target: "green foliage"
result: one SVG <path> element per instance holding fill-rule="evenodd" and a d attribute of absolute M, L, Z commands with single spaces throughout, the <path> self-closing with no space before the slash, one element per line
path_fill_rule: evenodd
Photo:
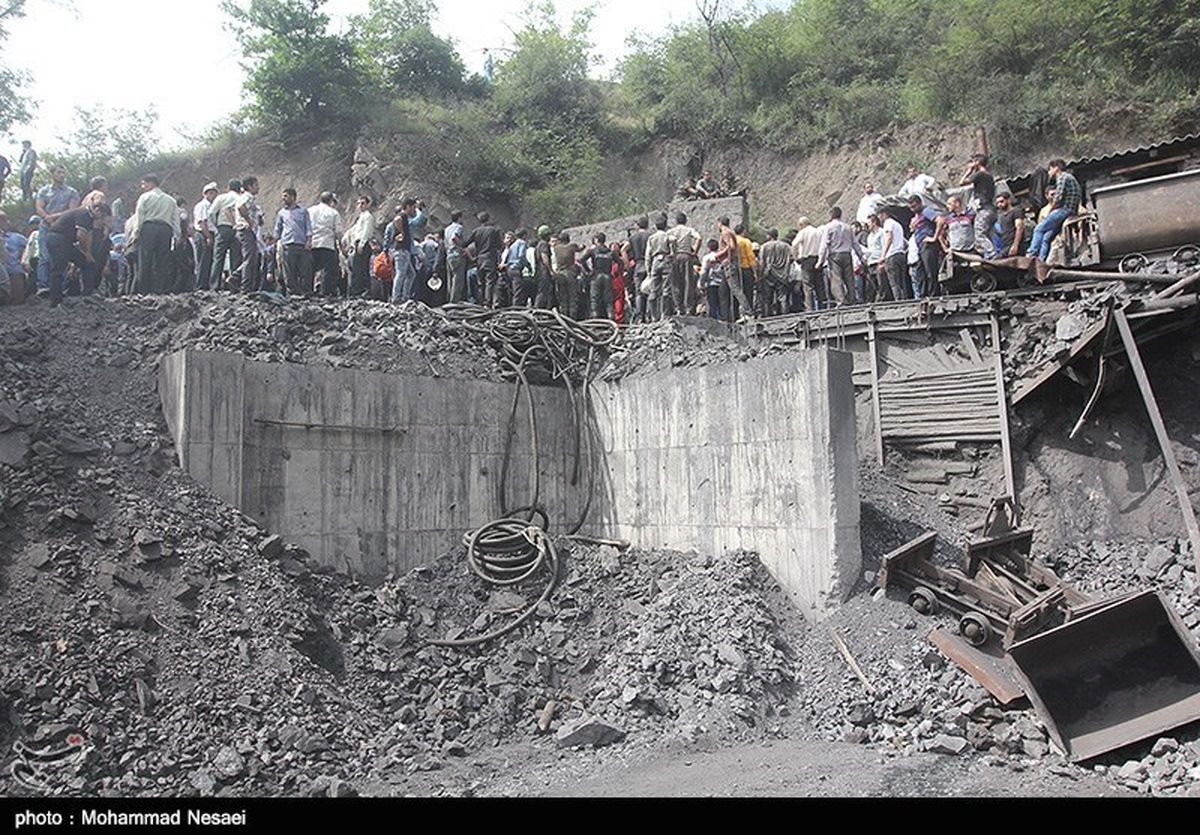
<path fill-rule="evenodd" d="M 351 29 L 358 36 L 364 62 L 373 67 L 381 89 L 402 95 L 433 96 L 468 92 L 463 62 L 451 42 L 435 34 L 431 27 L 432 5 L 415 0 L 370 0 L 368 14 L 351 20 Z"/>
<path fill-rule="evenodd" d="M 73 129 L 68 134 L 59 138 L 59 151 L 45 153 L 44 170 L 59 163 L 64 166 L 71 184 L 85 190 L 91 177 L 101 175 L 114 181 L 144 174 L 143 168 L 158 157 L 160 150 L 155 139 L 154 126 L 158 119 L 157 110 L 152 106 L 139 110 L 111 109 L 97 106 L 74 108 Z"/>
<path fill-rule="evenodd" d="M 655 40 L 638 44 L 619 68 L 625 105 L 649 131 L 706 144 L 752 143 L 786 151 L 802 151 L 843 141 L 898 123 L 921 119 L 978 121 L 999 129 L 1013 143 L 1037 137 L 1077 138 L 1099 109 L 1150 102 L 1157 111 L 1171 111 L 1173 124 L 1189 125 L 1200 118 L 1194 110 L 1200 79 L 1193 66 L 1200 37 L 1200 0 L 959 0 L 951 4 L 922 0 L 797 0 L 787 9 L 754 16 L 715 17 L 682 26 Z"/>
<path fill-rule="evenodd" d="M 258 124 L 285 136 L 300 131 L 340 124 L 344 120 L 360 117 L 373 92 L 370 75 L 348 37 L 328 33 L 329 18 L 320 11 L 326 0 L 223 0 L 222 5 L 243 50 L 244 87 L 251 100 L 251 113 Z"/>
<path fill-rule="evenodd" d="M 27 121 L 31 115 L 21 94 L 21 87 L 28 77 L 27 73 L 0 63 L 0 131 L 7 131 L 14 125 Z M 7 23 L 24 15 L 25 0 L 0 0 L 0 55 L 5 55 L 4 46 L 8 34 Z"/>

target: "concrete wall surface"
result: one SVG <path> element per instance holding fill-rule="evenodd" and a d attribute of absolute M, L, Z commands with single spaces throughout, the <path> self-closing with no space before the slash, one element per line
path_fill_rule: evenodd
<path fill-rule="evenodd" d="M 594 386 L 597 420 L 604 443 L 610 497 L 606 521 L 614 532 L 642 547 L 695 548 L 712 554 L 739 548 L 757 552 L 775 578 L 809 614 L 818 616 L 846 598 L 861 572 L 858 471 L 851 356 L 842 352 L 814 349 L 746 362 L 679 369 Z"/>
<path fill-rule="evenodd" d="M 235 355 L 189 351 L 166 356 L 160 368 L 160 390 L 181 465 L 194 477 L 268 528 L 305 548 L 322 563 L 370 580 L 425 564 L 454 545 L 466 530 L 501 515 L 499 480 L 514 391 L 513 385 L 467 379 L 446 379 L 291 364 L 251 362 Z M 539 439 L 540 499 L 555 520 L 579 516 L 585 492 L 568 484 L 576 443 L 571 407 L 564 389 L 533 388 Z M 524 398 L 518 410 L 506 499 L 510 508 L 530 502 L 533 460 Z"/>
<path fill-rule="evenodd" d="M 576 456 L 576 421 L 565 389 L 533 388 L 538 423 L 540 495 L 554 530 L 561 531 L 589 505 L 584 532 L 621 536 L 640 546 L 721 552 L 738 548 L 757 552 L 771 572 L 806 611 L 817 616 L 846 597 L 860 572 L 859 500 L 851 358 L 842 352 L 816 349 L 745 362 L 679 369 L 593 386 L 588 427 L 593 443 L 576 484 L 570 484 Z M 501 515 L 500 476 L 514 392 L 512 384 L 379 373 L 319 366 L 254 362 L 235 355 L 190 351 L 165 356 L 160 366 L 160 394 L 182 467 L 223 498 L 336 569 L 372 580 L 426 563 L 455 544 L 463 532 Z M 528 503 L 532 493 L 533 457 L 524 398 L 517 413 L 507 492 L 509 508 Z"/>

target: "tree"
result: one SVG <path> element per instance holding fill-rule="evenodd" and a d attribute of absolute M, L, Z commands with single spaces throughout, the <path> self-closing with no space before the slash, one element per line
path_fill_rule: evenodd
<path fill-rule="evenodd" d="M 73 129 L 68 135 L 59 137 L 59 146 L 64 150 L 46 154 L 48 164 L 63 164 L 72 182 L 84 187 L 92 176 L 101 175 L 112 178 L 116 175 L 135 175 L 160 153 L 153 131 L 159 115 L 153 106 L 140 110 L 111 109 L 99 106 L 95 107 L 78 107 L 74 108 Z"/>
<path fill-rule="evenodd" d="M 361 36 L 360 44 L 365 58 L 375 69 L 382 87 L 402 93 L 420 95 L 460 93 L 464 90 L 465 67 L 453 44 L 431 31 L 431 17 L 436 7 L 418 0 L 370 0 L 368 14 L 352 19 L 352 29 Z"/>
<path fill-rule="evenodd" d="M 326 0 L 223 0 L 222 6 L 243 51 L 244 89 L 251 99 L 250 105 L 255 121 L 284 135 L 302 129 L 325 127 L 359 115 L 371 93 L 369 76 L 349 38 L 328 33 L 329 17 L 320 11 Z"/>
<path fill-rule="evenodd" d="M 28 80 L 28 74 L 0 63 L 0 131 L 7 131 L 14 125 L 28 120 L 31 114 L 26 106 L 24 97 L 20 95 L 20 87 Z M 4 45 L 8 35 L 7 26 L 9 22 L 23 16 L 25 0 L 0 0 L 0 55 L 5 54 Z"/>

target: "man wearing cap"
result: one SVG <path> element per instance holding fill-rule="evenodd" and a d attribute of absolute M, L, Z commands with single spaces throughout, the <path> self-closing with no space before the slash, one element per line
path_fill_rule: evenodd
<path fill-rule="evenodd" d="M 337 201 L 336 197 L 331 191 L 325 191 L 319 194 L 318 202 L 308 209 L 311 228 L 312 252 L 312 266 L 314 277 L 319 275 L 322 294 L 327 297 L 337 294 L 341 270 L 340 262 L 337 255 L 337 242 L 342 236 L 342 218 L 336 207 Z"/>
<path fill-rule="evenodd" d="M 218 192 L 217 182 L 209 182 L 203 187 L 201 200 L 195 204 L 192 211 L 193 227 L 193 248 L 195 253 L 196 275 L 196 290 L 208 290 L 212 271 L 213 251 L 215 239 L 215 231 L 209 227 L 209 214 Z"/>
<path fill-rule="evenodd" d="M 138 200 L 133 219 L 133 240 L 137 243 L 138 257 L 138 278 L 136 292 L 158 294 L 167 292 L 171 288 L 174 271 L 171 256 L 171 240 L 180 238 L 181 232 L 178 207 L 175 199 L 163 192 L 159 175 L 147 174 L 142 177 L 141 184 L 142 193 Z"/>

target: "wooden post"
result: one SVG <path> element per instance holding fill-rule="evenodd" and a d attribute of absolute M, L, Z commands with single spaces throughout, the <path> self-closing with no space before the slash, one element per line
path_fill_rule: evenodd
<path fill-rule="evenodd" d="M 994 357 L 995 383 L 997 392 L 1000 434 L 1005 480 L 1007 492 L 1011 498 L 1019 516 L 1020 505 L 1015 483 L 1015 477 L 1008 418 L 1008 405 L 1003 370 L 1001 339 L 998 314 L 993 313 L 991 317 L 991 338 Z"/>
<path fill-rule="evenodd" d="M 1138 347 L 1124 310 L 1116 309 L 1114 315 L 1131 366 L 1143 398 L 1146 409 L 1164 457 L 1165 466 L 1172 481 L 1185 523 L 1194 558 L 1200 572 L 1200 528 L 1176 459 L 1160 412 L 1143 365 Z"/>
<path fill-rule="evenodd" d="M 882 468 L 885 462 L 882 434 L 878 368 L 877 339 L 873 310 L 869 315 L 868 322 L 868 340 L 871 369 L 872 401 L 874 417 L 875 444 L 877 460 Z"/>

